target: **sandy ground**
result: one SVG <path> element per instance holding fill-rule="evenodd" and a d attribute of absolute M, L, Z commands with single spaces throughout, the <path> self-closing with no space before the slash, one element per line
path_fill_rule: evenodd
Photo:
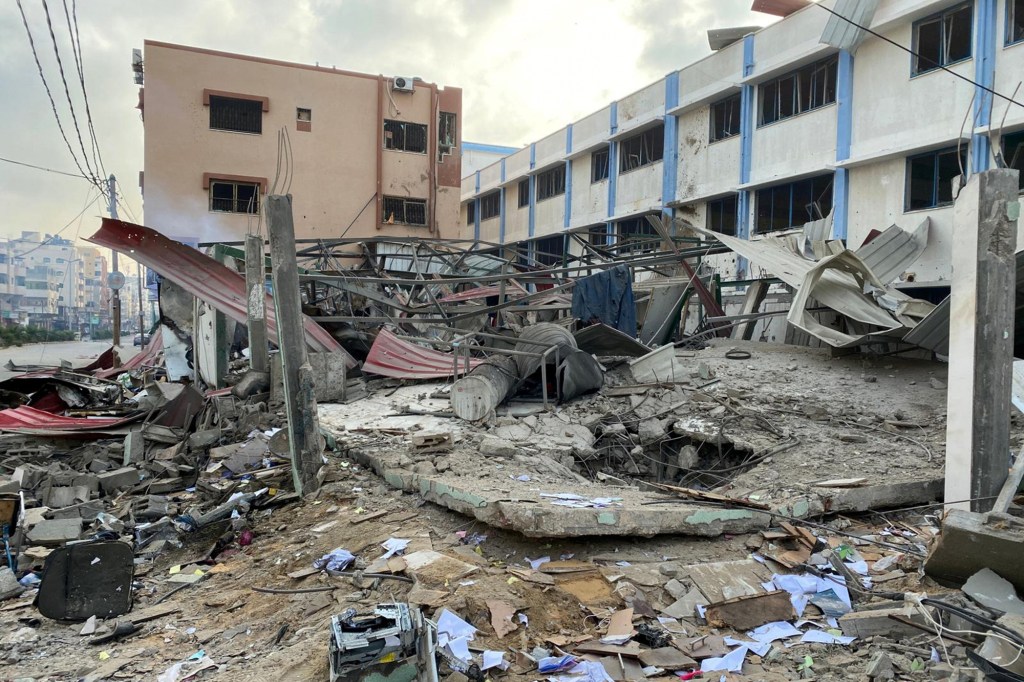
<path fill-rule="evenodd" d="M 72 342 L 27 344 L 20 347 L 14 346 L 0 349 L 0 382 L 20 372 L 11 372 L 2 366 L 10 360 L 16 365 L 59 365 L 62 360 L 66 360 L 74 366 L 86 365 L 111 347 L 110 341 Z M 139 353 L 138 348 L 131 345 L 133 334 L 118 352 L 124 361 Z"/>

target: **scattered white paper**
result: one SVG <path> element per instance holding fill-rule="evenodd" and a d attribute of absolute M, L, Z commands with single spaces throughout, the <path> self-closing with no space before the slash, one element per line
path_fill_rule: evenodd
<path fill-rule="evenodd" d="M 854 572 L 858 574 L 863 576 L 867 576 L 869 571 L 867 563 L 865 560 L 860 560 L 858 561 L 850 562 L 846 562 L 845 565 Z"/>
<path fill-rule="evenodd" d="M 756 641 L 763 643 L 770 643 L 781 639 L 785 639 L 803 634 L 800 630 L 791 624 L 785 621 L 777 621 L 760 626 L 746 634 Z"/>
<path fill-rule="evenodd" d="M 581 661 L 574 667 L 565 674 L 554 675 L 547 678 L 550 682 L 614 682 L 600 662 L 590 661 Z"/>
<path fill-rule="evenodd" d="M 550 556 L 546 556 L 536 559 L 531 559 L 528 557 L 524 557 L 526 561 L 530 564 L 533 570 L 538 570 L 540 566 L 551 561 Z"/>
<path fill-rule="evenodd" d="M 528 628 L 529 620 L 526 614 L 520 612 L 516 614 L 519 622 Z"/>
<path fill-rule="evenodd" d="M 437 620 L 438 638 L 438 645 L 443 647 L 453 640 L 460 639 L 464 639 L 467 643 L 465 646 L 468 654 L 468 641 L 470 641 L 474 638 L 477 631 L 474 627 L 449 610 L 444 608 Z"/>
<path fill-rule="evenodd" d="M 771 649 L 771 644 L 769 643 L 753 642 L 740 640 L 730 637 L 724 637 L 723 640 L 726 645 L 731 646 L 746 646 L 750 651 L 759 656 L 762 657 L 766 656 Z"/>
<path fill-rule="evenodd" d="M 452 655 L 462 661 L 469 662 L 473 656 L 469 650 L 469 643 L 470 639 L 466 637 L 459 637 L 457 638 L 448 640 L 445 646 Z"/>
<path fill-rule="evenodd" d="M 701 663 L 701 672 L 717 671 L 740 672 L 742 668 L 748 649 L 746 645 L 742 645 L 731 652 L 722 657 L 704 659 Z"/>
<path fill-rule="evenodd" d="M 504 660 L 504 652 L 500 651 L 485 650 L 482 655 L 482 661 L 481 670 L 486 670 L 497 667 L 502 670 L 506 669 L 509 665 Z"/>
<path fill-rule="evenodd" d="M 381 545 L 387 552 L 380 559 L 387 559 L 397 554 L 403 553 L 410 543 L 410 540 L 393 538 L 390 538 Z"/>
<path fill-rule="evenodd" d="M 856 638 L 852 636 L 839 636 L 820 630 L 811 630 L 804 634 L 799 641 L 802 643 L 811 643 L 838 644 L 847 645 L 854 641 Z"/>

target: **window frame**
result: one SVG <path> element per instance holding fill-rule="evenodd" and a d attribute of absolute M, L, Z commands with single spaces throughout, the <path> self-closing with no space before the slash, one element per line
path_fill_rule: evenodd
<path fill-rule="evenodd" d="M 476 221 L 475 219 L 476 211 L 476 200 L 474 199 L 467 202 L 467 225 L 474 225 Z"/>
<path fill-rule="evenodd" d="M 260 99 L 240 97 L 223 94 L 210 94 L 208 96 L 208 121 L 209 129 L 222 132 L 230 132 L 254 135 L 262 135 L 263 114 L 265 110 L 265 103 Z M 215 118 L 218 114 L 218 106 L 230 102 L 243 104 L 248 107 L 252 107 L 259 115 L 255 118 L 257 125 L 252 127 L 259 129 L 244 129 L 236 127 L 225 127 L 221 125 L 215 125 Z M 223 123 L 223 113 L 221 111 L 218 123 Z"/>
<path fill-rule="evenodd" d="M 1005 133 L 1001 136 L 999 144 L 1000 151 L 1007 168 L 1016 168 L 1020 171 L 1019 176 L 1019 183 L 1020 193 L 1024 194 L 1024 130 L 1019 130 L 1011 133 Z M 1009 138 L 1020 139 L 1017 148 L 1019 154 L 1018 161 L 1018 167 L 1012 164 L 1008 154 L 1007 143 Z"/>
<path fill-rule="evenodd" d="M 615 235 L 614 252 L 618 257 L 627 254 L 654 253 L 660 250 L 662 245 L 662 238 L 655 228 L 648 221 L 645 213 L 637 216 L 623 219 L 615 222 L 614 237 Z M 635 223 L 639 229 L 629 234 L 624 234 L 624 227 Z"/>
<path fill-rule="evenodd" d="M 1024 0 L 1007 0 L 1005 14 L 1004 43 L 1004 47 L 1007 47 L 1024 43 Z M 1014 39 L 1012 35 L 1012 30 L 1013 20 L 1018 9 L 1020 10 L 1020 16 L 1021 28 L 1020 35 Z M 1016 7 L 1019 3 L 1020 7 Z"/>
<path fill-rule="evenodd" d="M 958 150 L 957 145 L 912 155 L 906 157 L 905 168 L 904 203 L 904 213 L 945 208 L 953 205 L 955 199 L 951 198 L 947 201 L 940 200 L 939 194 L 942 183 L 940 173 L 941 165 L 938 157 L 950 154 L 956 154 Z M 912 206 L 911 184 L 912 180 L 911 171 L 913 162 L 927 158 L 933 158 L 931 197 L 930 205 L 925 206 Z M 967 169 L 967 145 L 961 145 L 959 149 L 961 167 Z M 953 178 L 947 178 L 947 182 L 951 182 Z"/>
<path fill-rule="evenodd" d="M 610 173 L 610 146 L 606 146 L 591 153 L 591 184 L 595 184 L 602 181 L 609 179 Z M 603 175 L 598 176 L 597 172 L 599 168 L 603 168 Z M 600 155 L 603 155 L 603 165 L 597 165 L 601 163 L 599 157 Z"/>
<path fill-rule="evenodd" d="M 208 212 L 246 215 L 260 215 L 262 183 L 255 181 L 233 180 L 210 177 L 208 187 L 209 199 Z M 239 205 L 238 190 L 239 186 L 254 187 L 254 195 L 253 210 L 237 210 Z M 226 185 L 232 187 L 232 199 L 214 197 L 215 185 Z M 215 201 L 231 201 L 234 208 L 230 209 L 215 208 Z"/>
<path fill-rule="evenodd" d="M 530 178 L 525 178 L 519 181 L 517 187 L 517 198 L 518 208 L 528 207 L 530 203 Z"/>
<path fill-rule="evenodd" d="M 536 174 L 535 179 L 536 204 L 558 196 L 564 195 L 566 190 L 566 168 L 565 164 L 559 164 Z"/>
<path fill-rule="evenodd" d="M 739 135 L 741 131 L 741 108 L 742 98 L 740 93 L 735 93 L 710 104 L 709 110 L 709 144 L 732 138 Z M 724 105 L 731 107 L 735 102 L 735 131 L 716 134 L 716 108 Z M 729 115 L 733 112 L 729 110 Z"/>
<path fill-rule="evenodd" d="M 565 237 L 563 232 L 545 237 L 538 238 L 533 241 L 532 258 L 535 265 L 552 266 L 561 265 L 565 258 Z M 547 243 L 558 244 L 558 253 L 544 250 L 540 248 L 543 244 L 547 249 Z"/>
<path fill-rule="evenodd" d="M 736 236 L 738 227 L 738 197 L 734 194 L 711 200 L 706 201 L 705 206 L 705 225 L 707 230 L 728 236 Z M 720 216 L 723 218 L 727 215 L 731 216 L 731 231 L 724 229 L 717 229 L 712 220 L 712 209 L 713 205 L 720 205 Z M 731 211 L 726 209 L 731 202 Z M 718 227 L 725 228 L 724 223 Z"/>
<path fill-rule="evenodd" d="M 974 58 L 974 0 L 968 0 L 946 8 L 941 11 L 923 18 L 913 23 L 912 32 L 911 78 L 939 71 L 943 68 L 964 62 Z M 949 61 L 945 54 L 948 39 L 946 35 L 946 18 L 965 9 L 969 9 L 970 24 L 968 28 L 970 49 L 967 55 L 953 61 Z M 924 69 L 920 68 L 920 30 L 922 26 L 938 21 L 940 30 L 939 43 L 940 49 L 939 60 L 934 65 Z"/>
<path fill-rule="evenodd" d="M 761 128 L 809 113 L 835 104 L 838 97 L 837 81 L 838 77 L 838 55 L 834 54 L 757 84 L 757 127 Z M 768 121 L 765 115 L 769 93 L 774 102 L 773 118 Z M 788 114 L 783 111 L 783 87 L 789 94 Z M 805 108 L 801 103 L 801 96 L 806 93 L 809 99 Z M 815 97 L 820 94 L 822 100 L 815 104 Z M 823 74 L 823 80 L 819 83 L 818 78 Z M 803 79 L 808 79 L 806 86 Z"/>
<path fill-rule="evenodd" d="M 799 228 L 807 222 L 827 217 L 834 207 L 835 185 L 835 172 L 816 175 L 760 188 L 754 191 L 754 207 L 753 234 L 768 234 Z M 811 203 L 821 202 L 820 215 L 795 222 L 797 192 L 810 188 Z M 769 220 L 773 226 L 767 229 L 762 229 L 762 209 L 765 193 L 771 191 L 771 216 Z M 784 201 L 787 209 L 786 225 L 775 227 L 774 212 Z M 815 183 L 827 179 L 828 183 L 820 192 L 816 192 Z M 827 203 L 821 200 L 829 189 Z M 809 187 L 798 187 L 808 182 Z M 788 192 L 788 196 L 782 195 Z"/>
<path fill-rule="evenodd" d="M 415 227 L 427 227 L 429 224 L 427 214 L 427 200 L 413 197 L 400 197 L 385 195 L 382 199 L 381 210 L 382 224 L 388 224 L 405 225 Z M 423 211 L 423 223 L 409 222 L 407 219 L 408 204 L 422 205 Z M 396 217 L 393 224 L 388 222 L 388 214 L 387 210 L 389 201 L 398 202 L 402 202 L 402 213 L 401 220 Z"/>
<path fill-rule="evenodd" d="M 664 122 L 659 120 L 658 124 L 618 141 L 618 171 L 619 175 L 635 171 L 663 160 L 664 150 Z M 631 154 L 627 153 L 626 145 L 631 145 L 635 142 L 639 145 L 638 154 Z M 637 165 L 626 167 L 631 156 L 638 156 Z M 645 138 L 650 138 L 648 144 L 645 144 Z M 656 144 L 660 140 L 660 144 Z"/>
<path fill-rule="evenodd" d="M 480 218 L 481 222 L 499 217 L 501 213 L 501 192 L 498 190 L 489 193 L 480 197 Z"/>
<path fill-rule="evenodd" d="M 386 151 L 391 151 L 422 155 L 427 155 L 429 144 L 428 145 L 429 126 L 425 124 L 393 119 L 384 119 L 382 147 Z M 409 135 L 408 128 L 412 126 L 422 129 L 422 139 L 423 147 L 422 151 L 408 148 Z M 401 132 L 401 145 L 397 145 L 397 131 L 393 128 L 399 128 Z"/>

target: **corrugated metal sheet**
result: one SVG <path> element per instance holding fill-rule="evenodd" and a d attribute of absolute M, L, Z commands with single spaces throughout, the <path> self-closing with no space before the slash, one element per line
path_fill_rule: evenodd
<path fill-rule="evenodd" d="M 125 362 L 119 368 L 113 368 L 101 369 L 94 372 L 94 376 L 101 378 L 106 378 L 117 375 L 123 372 L 130 371 L 146 366 L 152 366 L 158 364 L 159 357 L 163 350 L 163 345 L 162 334 L 158 333 L 151 336 L 150 342 L 143 351 L 137 354 Z"/>
<path fill-rule="evenodd" d="M 403 379 L 431 379 L 451 377 L 453 373 L 454 356 L 401 339 L 387 329 L 382 329 L 378 334 L 362 367 L 362 372 Z M 481 363 L 480 359 L 470 359 L 470 369 Z M 464 373 L 464 363 L 460 362 L 458 368 L 458 374 Z"/>
<path fill-rule="evenodd" d="M 106 430 L 130 424 L 142 418 L 143 414 L 125 418 L 110 418 L 106 417 L 86 418 L 65 417 L 25 406 L 0 411 L 0 431 L 30 434 L 49 435 L 66 432 L 95 432 L 98 437 Z"/>
<path fill-rule="evenodd" d="M 858 26 L 870 27 L 872 21 L 878 5 L 878 0 L 837 0 L 833 10 L 836 14 L 831 15 L 822 33 L 820 42 L 840 49 L 854 52 L 869 34 Z"/>
<path fill-rule="evenodd" d="M 105 218 L 99 231 L 86 240 L 130 256 L 178 285 L 239 323 L 245 324 L 247 307 L 245 281 L 243 276 L 193 248 L 172 240 L 146 227 L 122 221 Z M 357 364 L 329 333 L 305 315 L 303 321 L 307 344 L 313 351 L 346 353 L 350 368 Z M 268 338 L 277 338 L 275 306 L 269 293 L 266 298 L 266 321 Z"/>
<path fill-rule="evenodd" d="M 930 223 L 930 219 L 926 218 L 913 233 L 907 232 L 895 225 L 891 226 L 868 243 L 856 250 L 856 254 L 880 281 L 886 284 L 890 283 L 907 270 L 926 249 Z"/>
<path fill-rule="evenodd" d="M 811 4 L 811 0 L 754 0 L 751 7 L 751 11 L 771 14 L 776 16 L 785 17 Z"/>
<path fill-rule="evenodd" d="M 939 305 L 903 338 L 905 342 L 927 349 L 942 355 L 948 355 L 949 333 L 950 297 L 947 296 Z"/>

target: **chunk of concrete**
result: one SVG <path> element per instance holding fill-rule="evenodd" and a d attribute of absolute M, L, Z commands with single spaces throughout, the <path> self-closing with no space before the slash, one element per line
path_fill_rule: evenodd
<path fill-rule="evenodd" d="M 82 527 L 82 518 L 75 519 L 62 519 L 44 520 L 33 527 L 27 534 L 27 540 L 33 544 L 45 546 L 55 546 L 79 539 Z"/>
<path fill-rule="evenodd" d="M 100 487 L 98 476 L 91 473 L 83 473 L 75 476 L 72 480 L 72 486 L 81 486 L 86 488 L 89 493 L 97 493 Z"/>
<path fill-rule="evenodd" d="M 963 592 L 980 605 L 1008 614 L 1024 616 L 1024 603 L 1018 597 L 1012 584 L 989 568 L 985 568 L 970 577 L 962 588 Z"/>
<path fill-rule="evenodd" d="M 137 484 L 140 480 L 139 471 L 133 467 L 124 467 L 110 472 L 104 472 L 97 475 L 102 489 L 105 494 L 109 495 L 121 490 L 129 488 Z"/>
<path fill-rule="evenodd" d="M 314 395 L 318 403 L 344 402 L 347 377 L 347 369 L 346 362 L 348 358 L 347 353 L 312 352 L 307 354 L 309 362 L 313 370 L 314 380 Z"/>
<path fill-rule="evenodd" d="M 53 486 L 48 489 L 42 497 L 43 504 L 51 508 L 61 508 L 73 505 L 79 502 L 83 502 L 88 500 L 90 496 L 88 488 L 84 486 Z"/>
<path fill-rule="evenodd" d="M 124 442 L 123 465 L 127 466 L 134 463 L 141 463 L 145 458 L 145 442 L 143 437 L 141 428 L 134 428 L 124 437 Z"/>
<path fill-rule="evenodd" d="M 250 397 L 256 394 L 269 391 L 271 378 L 269 373 L 255 371 L 250 369 L 242 376 L 241 380 L 232 387 L 231 392 L 234 396 L 243 399 Z"/>
<path fill-rule="evenodd" d="M 983 515 L 964 510 L 954 509 L 949 512 L 943 521 L 941 533 L 933 545 L 924 565 L 925 572 L 935 580 L 948 584 L 959 585 L 984 568 L 994 566 L 999 567 L 1001 577 L 1007 580 L 1019 591 L 1024 590 L 1024 563 L 1020 559 L 1024 546 L 1024 526 L 1016 519 L 999 515 Z"/>
<path fill-rule="evenodd" d="M 217 443 L 220 439 L 222 435 L 221 429 L 215 428 L 213 429 L 199 430 L 190 435 L 188 441 L 189 450 L 200 450 L 211 446 Z"/>
<path fill-rule="evenodd" d="M 507 440 L 488 435 L 481 440 L 479 448 L 481 453 L 486 456 L 503 457 L 513 457 L 518 451 L 517 445 Z"/>
<path fill-rule="evenodd" d="M 646 445 L 657 443 L 666 437 L 666 430 L 662 420 L 652 418 L 646 419 L 640 422 L 638 428 L 638 434 L 641 444 Z"/>
<path fill-rule="evenodd" d="M 43 479 L 47 477 L 48 473 L 47 469 L 33 464 L 24 464 L 15 468 L 12 476 L 12 480 L 17 481 L 20 485 L 22 490 L 34 490 Z"/>

